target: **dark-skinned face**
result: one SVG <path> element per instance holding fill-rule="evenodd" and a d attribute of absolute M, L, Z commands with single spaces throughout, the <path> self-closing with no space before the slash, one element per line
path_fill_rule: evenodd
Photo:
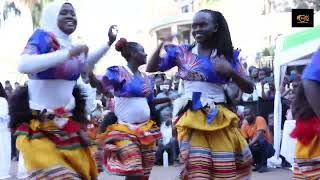
<path fill-rule="evenodd" d="M 77 25 L 77 20 L 75 12 L 73 7 L 71 4 L 65 3 L 62 7 L 59 13 L 58 18 L 58 26 L 62 32 L 63 32 L 68 35 L 72 34 L 76 29 Z"/>
<path fill-rule="evenodd" d="M 199 12 L 194 16 L 192 24 L 192 34 L 197 43 L 202 44 L 209 44 L 213 37 L 215 32 L 217 31 L 217 27 L 218 27 L 216 23 L 214 25 L 213 20 L 214 20 L 212 16 L 208 13 L 204 12 Z"/>
<path fill-rule="evenodd" d="M 257 70 L 259 69 L 256 68 L 252 69 L 251 74 L 252 79 L 253 78 L 257 78 L 258 76 L 259 71 Z"/>
<path fill-rule="evenodd" d="M 255 118 L 251 110 L 249 109 L 245 109 L 243 113 L 245 120 L 247 120 L 248 123 L 251 124 L 254 122 L 254 118 Z"/>
<path fill-rule="evenodd" d="M 258 78 L 259 76 L 259 80 L 264 80 L 266 77 L 266 72 L 264 71 L 259 71 Z"/>
<path fill-rule="evenodd" d="M 141 65 L 146 64 L 147 56 L 147 55 L 144 50 L 143 46 L 139 45 L 138 44 L 135 48 L 135 50 L 132 54 L 132 56 L 136 64 L 137 63 L 139 65 Z"/>

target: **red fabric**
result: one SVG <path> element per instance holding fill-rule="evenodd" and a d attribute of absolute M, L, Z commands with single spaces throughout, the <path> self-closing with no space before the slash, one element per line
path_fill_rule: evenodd
<path fill-rule="evenodd" d="M 291 132 L 290 136 L 294 138 L 296 138 L 303 144 L 309 144 L 315 136 L 320 136 L 320 117 L 312 117 L 314 118 L 306 119 L 297 119 L 295 129 Z"/>
<path fill-rule="evenodd" d="M 80 124 L 70 119 L 69 119 L 67 123 L 65 125 L 62 130 L 66 131 L 67 132 L 71 133 L 79 131 L 81 127 Z"/>
<path fill-rule="evenodd" d="M 58 108 L 53 111 L 58 115 L 64 115 L 66 112 L 64 108 L 62 107 L 60 108 Z"/>

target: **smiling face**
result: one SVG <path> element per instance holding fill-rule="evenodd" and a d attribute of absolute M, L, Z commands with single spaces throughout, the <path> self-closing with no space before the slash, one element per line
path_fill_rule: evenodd
<path fill-rule="evenodd" d="M 210 13 L 203 12 L 199 12 L 194 16 L 192 24 L 192 34 L 197 43 L 204 44 L 209 43 L 212 38 L 213 37 L 215 32 L 217 32 L 218 25 L 217 24 L 213 18 Z"/>
<path fill-rule="evenodd" d="M 74 9 L 72 5 L 68 3 L 65 3 L 61 8 L 58 17 L 58 26 L 62 32 L 63 32 L 68 35 L 72 34 L 76 29 L 77 25 L 77 20 L 76 15 Z"/>

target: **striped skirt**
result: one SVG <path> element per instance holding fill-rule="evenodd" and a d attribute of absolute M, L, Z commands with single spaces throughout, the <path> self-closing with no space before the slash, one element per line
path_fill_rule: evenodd
<path fill-rule="evenodd" d="M 43 122 L 33 119 L 30 124 L 23 124 L 17 129 L 15 134 L 17 137 L 16 144 L 17 148 L 21 153 L 24 159 L 24 163 L 30 175 L 29 179 L 36 179 L 34 180 L 43 179 L 58 180 L 65 179 L 96 179 L 98 175 L 96 164 L 93 158 L 89 147 L 84 147 L 81 142 L 79 135 L 70 128 L 69 132 L 57 128 L 52 120 Z"/>
<path fill-rule="evenodd" d="M 320 131 L 320 121 L 319 117 L 312 117 L 314 118 L 304 119 L 297 118 L 296 122 L 296 126 L 294 130 L 290 134 L 292 138 L 297 138 L 296 151 L 294 163 L 293 168 L 294 168 L 293 173 L 293 179 L 299 179 L 316 180 L 320 179 L 320 135 L 319 137 Z"/>
<path fill-rule="evenodd" d="M 226 179 L 250 179 L 252 158 L 250 150 L 245 140 L 241 135 L 237 128 L 238 116 L 226 108 L 220 105 L 218 105 L 219 112 L 211 124 L 207 124 L 205 114 L 200 110 L 193 111 L 188 109 L 178 120 L 176 126 L 178 134 L 178 139 L 180 143 L 180 149 L 181 157 L 184 163 L 184 168 L 181 174 L 181 179 L 188 180 L 200 179 L 203 180 Z"/>
<path fill-rule="evenodd" d="M 101 158 L 97 157 L 98 166 L 102 168 L 106 173 L 114 175 L 125 176 L 139 176 L 148 177 L 154 164 L 155 158 L 155 141 L 161 137 L 159 129 L 153 121 L 149 120 L 146 124 L 135 130 L 128 129 L 128 126 L 121 124 L 113 124 L 107 127 L 106 131 L 98 136 L 98 140 L 100 141 L 100 146 L 99 151 L 100 157 Z"/>
<path fill-rule="evenodd" d="M 301 179 L 312 180 L 316 180 L 320 179 L 320 140 L 319 136 L 318 136 L 313 139 L 311 143 L 307 145 L 305 145 L 298 141 L 296 147 L 296 157 L 294 161 L 293 179 Z"/>

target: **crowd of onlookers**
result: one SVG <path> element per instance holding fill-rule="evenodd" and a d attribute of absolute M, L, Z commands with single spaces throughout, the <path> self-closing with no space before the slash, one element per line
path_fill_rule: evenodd
<path fill-rule="evenodd" d="M 273 72 L 270 68 L 257 68 L 253 66 L 247 70 L 247 75 L 255 85 L 255 89 L 251 94 L 243 93 L 239 91 L 235 93 L 233 101 L 237 108 L 237 112 L 240 118 L 239 127 L 243 136 L 247 139 L 248 143 L 254 159 L 255 171 L 263 172 L 267 171 L 267 159 L 274 155 L 273 142 L 274 102 L 276 90 L 275 88 Z M 291 70 L 286 75 L 280 89 L 282 105 L 282 130 L 285 120 L 293 120 L 291 112 L 291 102 L 293 101 L 295 89 L 301 80 L 299 73 L 295 70 Z M 290 163 L 282 156 L 280 155 L 283 167 L 291 167 Z"/>

